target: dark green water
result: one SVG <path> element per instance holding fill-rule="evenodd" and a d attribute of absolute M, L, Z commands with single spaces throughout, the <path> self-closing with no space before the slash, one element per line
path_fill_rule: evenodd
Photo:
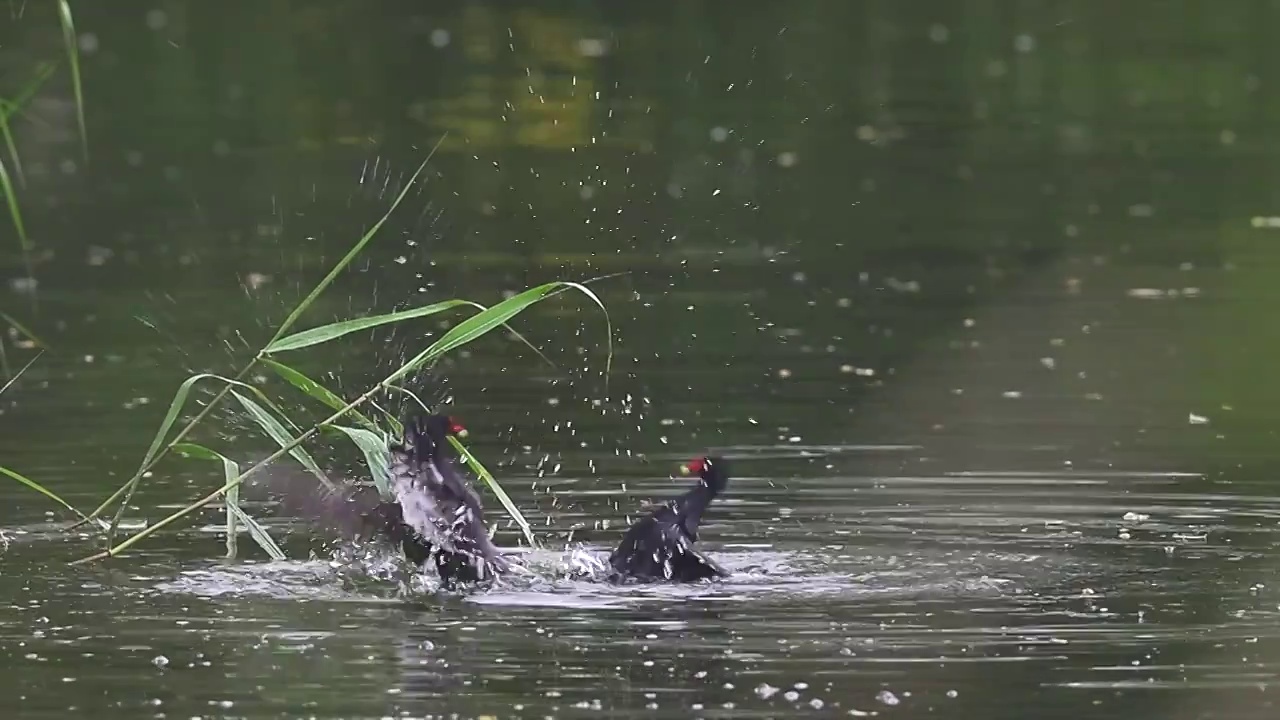
<path fill-rule="evenodd" d="M 455 411 L 473 432 L 470 443 L 538 529 L 537 575 L 479 595 L 403 597 L 299 520 L 253 504 L 291 557 L 273 564 L 244 537 L 239 560 L 223 561 L 222 511 L 209 509 L 104 564 L 66 565 L 101 548 L 96 537 L 70 533 L 52 504 L 13 483 L 0 484 L 0 691 L 15 718 L 614 717 L 1274 718 L 1280 658 L 1280 493 L 1276 488 L 1278 250 L 1280 71 L 1273 4 L 922 2 L 601 4 L 468 2 L 436 15 L 417 2 L 74 3 L 84 80 L 89 160 L 83 158 L 59 26 L 50 3 L 10 3 L 0 21 L 0 97 L 16 97 L 44 63 L 61 63 L 11 124 L 25 180 L 17 193 L 34 246 L 34 294 L 6 215 L 0 229 L 0 305 L 52 346 L 0 400 L 0 460 L 89 510 L 133 473 L 178 385 L 191 372 L 233 373 L 392 201 L 444 132 L 427 172 L 354 267 L 303 318 L 299 327 L 456 297 L 488 303 L 541 281 L 620 275 L 591 284 L 610 310 L 616 350 L 606 388 L 603 315 L 572 295 L 521 317 L 517 325 L 557 366 L 496 335 L 469 346 L 445 367 Z M 557 574 L 567 541 L 605 553 L 643 501 L 677 492 L 676 464 L 711 449 L 732 459 L 734 483 L 703 524 L 702 545 L 736 574 L 716 586 L 618 589 Z M 353 397 L 441 333 L 439 322 L 421 321 L 288 356 L 297 367 Z M 125 520 L 151 524 L 220 485 L 210 464 L 171 458 L 146 479 Z M 227 410 L 196 431 L 197 439 L 243 462 L 272 447 L 249 421 Z M 334 473 L 359 466 L 353 447 L 308 445 Z M 302 421 L 323 410 L 266 384 Z M 10 333 L 3 342 L 11 370 L 34 356 Z M 504 518 L 497 541 L 513 547 L 521 536 Z"/>

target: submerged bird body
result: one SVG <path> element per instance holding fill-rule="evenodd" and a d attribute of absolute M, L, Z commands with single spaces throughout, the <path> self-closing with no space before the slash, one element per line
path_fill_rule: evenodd
<path fill-rule="evenodd" d="M 366 517 L 374 529 L 400 544 L 408 559 L 419 566 L 433 560 L 442 582 L 451 587 L 460 582 L 470 583 L 487 582 L 509 569 L 510 565 L 490 539 L 480 499 L 442 451 L 448 435 L 465 433 L 461 426 L 444 416 L 431 415 L 406 421 L 403 439 L 391 445 L 390 482 L 394 500 L 379 503 Z"/>
<path fill-rule="evenodd" d="M 727 465 L 722 458 L 706 457 L 691 462 L 682 470 L 698 474 L 698 485 L 677 499 L 665 503 L 630 527 L 610 557 L 614 580 L 632 579 L 646 581 L 661 580 L 687 582 L 728 576 L 728 572 L 693 547 L 698 537 L 697 531 L 703 514 L 711 502 L 728 484 Z"/>

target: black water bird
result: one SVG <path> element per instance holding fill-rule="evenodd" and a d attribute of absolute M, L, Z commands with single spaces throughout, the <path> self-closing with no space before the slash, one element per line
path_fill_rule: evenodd
<path fill-rule="evenodd" d="M 697 485 L 678 498 L 666 502 L 630 527 L 610 557 L 613 573 L 610 578 L 615 582 L 625 580 L 691 582 L 706 579 L 727 577 L 729 573 L 694 547 L 702 517 L 710 504 L 727 486 L 729 480 L 727 462 L 721 457 L 701 457 L 681 467 L 682 474 L 695 474 L 698 478 Z"/>
<path fill-rule="evenodd" d="M 372 529 L 400 544 L 407 558 L 422 567 L 432 560 L 444 586 L 452 588 L 461 583 L 486 583 L 510 569 L 510 563 L 492 542 L 484 518 L 483 506 L 479 497 L 444 452 L 449 435 L 466 437 L 466 429 L 451 417 L 434 414 L 410 418 L 404 424 L 403 439 L 390 445 L 390 483 L 393 499 L 382 501 L 364 516 Z"/>

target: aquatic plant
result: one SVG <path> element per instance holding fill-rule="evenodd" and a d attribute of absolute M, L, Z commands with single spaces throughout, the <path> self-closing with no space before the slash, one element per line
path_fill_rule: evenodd
<path fill-rule="evenodd" d="M 16 334 L 25 338 L 25 342 L 32 347 L 41 348 L 41 352 L 49 347 L 22 323 L 5 312 L 0 311 L 0 320 Z M 0 372 L 5 380 L 7 388 L 17 377 L 12 372 L 9 364 L 4 335 L 0 333 Z M 29 367 L 32 362 L 27 362 Z"/>
<path fill-rule="evenodd" d="M 0 474 L 5 476 L 49 498 L 74 513 L 84 521 L 88 519 L 85 515 L 58 495 L 45 487 L 18 472 L 0 465 Z M 4 384 L 0 386 L 0 395 L 4 394 L 38 359 L 43 351 L 40 352 L 25 364 L 17 373 L 10 376 Z"/>
<path fill-rule="evenodd" d="M 302 444 L 320 433 L 346 437 L 361 450 L 377 487 L 387 494 L 388 439 L 401 431 L 398 420 L 373 402 L 376 397 L 393 392 L 414 394 L 399 383 L 411 374 L 433 365 L 448 353 L 503 327 L 548 362 L 543 354 L 507 324 L 530 307 L 571 289 L 583 294 L 605 313 L 607 339 L 606 379 L 612 365 L 612 326 L 602 300 L 584 284 L 564 280 L 537 285 L 489 307 L 471 300 L 455 299 L 382 315 L 346 320 L 290 333 L 300 317 L 369 244 L 416 183 L 439 146 L 438 142 L 384 213 L 302 301 L 289 314 L 267 343 L 232 377 L 203 372 L 189 377 L 180 385 L 139 466 L 132 476 L 90 513 L 82 517 L 76 527 L 93 521 L 105 530 L 107 549 L 74 562 L 81 563 L 116 556 L 149 536 L 210 503 L 220 500 L 225 507 L 229 555 L 235 555 L 235 535 L 242 525 L 258 545 L 274 559 L 284 555 L 266 530 L 240 506 L 238 488 L 250 475 L 287 454 L 314 475 L 321 484 L 332 488 L 331 482 Z M 321 345 L 362 330 L 442 313 L 459 308 L 472 308 L 478 311 L 456 324 L 398 368 L 350 401 L 279 360 L 281 355 Z M 148 473 L 171 451 L 180 455 L 222 464 L 224 483 L 209 494 L 115 544 L 122 514 Z M 186 439 L 229 395 L 279 449 L 245 470 L 222 453 Z M 269 369 L 299 391 L 333 410 L 330 416 L 303 429 L 260 389 L 244 382 L 251 371 L 260 367 Z M 462 457 L 487 484 L 532 545 L 538 544 L 527 521 L 490 473 L 457 438 L 449 438 Z M 214 383 L 220 388 L 196 415 L 171 436 L 172 431 L 196 384 Z M 359 409 L 368 404 L 377 409 L 378 422 Z M 107 522 L 104 513 L 115 504 L 115 513 Z"/>
<path fill-rule="evenodd" d="M 0 156 L 0 188 L 14 228 L 28 277 L 34 279 L 34 268 L 31 256 L 33 246 L 24 222 L 18 197 L 17 186 L 25 187 L 26 181 L 11 128 L 10 119 L 22 110 L 39 88 L 54 73 L 54 64 L 42 63 L 37 66 L 35 74 L 19 92 L 11 98 L 0 98 L 0 135 L 9 157 L 8 163 Z M 79 48 L 74 26 L 74 17 L 68 0 L 57 0 L 58 17 L 71 78 L 82 154 L 85 162 L 89 159 L 84 100 L 79 59 Z M 32 305 L 36 306 L 36 295 L 32 293 Z M 13 169 L 12 176 L 9 170 L 9 163 Z"/>

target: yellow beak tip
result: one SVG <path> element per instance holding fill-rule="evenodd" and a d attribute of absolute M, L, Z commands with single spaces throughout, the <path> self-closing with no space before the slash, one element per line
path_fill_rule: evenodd
<path fill-rule="evenodd" d="M 457 437 L 462 438 L 466 438 L 469 434 L 467 430 L 463 429 L 464 430 L 461 430 L 456 433 Z"/>

